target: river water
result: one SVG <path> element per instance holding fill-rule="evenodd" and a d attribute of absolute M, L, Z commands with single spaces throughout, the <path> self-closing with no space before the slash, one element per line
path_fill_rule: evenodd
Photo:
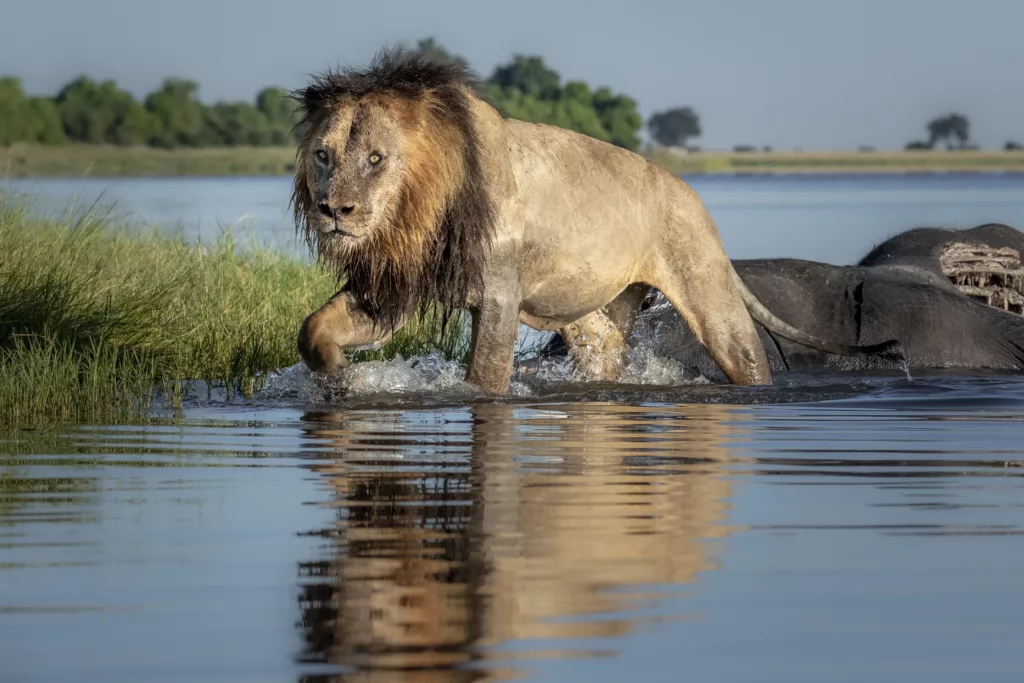
<path fill-rule="evenodd" d="M 1024 666 L 1024 377 L 1004 372 L 780 375 L 775 387 L 746 389 L 684 381 L 648 357 L 636 386 L 575 387 L 548 377 L 517 381 L 514 396 L 486 402 L 459 384 L 459 368 L 398 362 L 361 369 L 360 392 L 345 402 L 325 402 L 301 367 L 286 369 L 251 403 L 190 404 L 181 416 L 162 415 L 147 428 L 83 425 L 55 433 L 21 432 L 0 441 L 0 681 L 574 681 L 783 680 L 1018 681 Z M 1024 228 L 1024 177 L 925 176 L 921 177 L 694 178 L 734 258 L 786 255 L 850 263 L 891 233 L 920 224 L 966 226 L 993 220 Z M 286 179 L 119 180 L 120 209 L 134 218 L 197 231 L 244 216 L 263 239 L 289 249 Z M 30 188 L 55 208 L 73 195 L 89 202 L 108 181 L 30 181 Z"/>

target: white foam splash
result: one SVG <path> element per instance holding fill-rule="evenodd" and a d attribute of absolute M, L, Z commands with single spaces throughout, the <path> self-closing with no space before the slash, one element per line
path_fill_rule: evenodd
<path fill-rule="evenodd" d="M 265 400 L 297 400 L 305 402 L 315 402 L 322 394 L 322 390 L 318 387 L 312 375 L 303 362 L 299 362 L 294 365 L 269 374 L 263 387 L 258 393 L 259 398 Z"/>
<path fill-rule="evenodd" d="M 336 376 L 337 386 L 350 394 L 450 392 L 469 387 L 463 380 L 465 370 L 458 362 L 445 360 L 438 353 L 404 359 L 399 357 L 389 361 L 368 361 L 354 364 Z"/>
<path fill-rule="evenodd" d="M 265 400 L 288 400 L 314 404 L 332 400 L 340 396 L 404 395 L 440 395 L 452 398 L 469 398 L 482 394 L 479 390 L 464 381 L 465 367 L 456 361 L 446 361 L 439 353 L 405 358 L 397 357 L 389 361 L 370 361 L 354 363 L 346 369 L 328 376 L 314 375 L 301 362 L 270 375 L 258 398 Z M 708 380 L 701 376 L 693 379 L 681 363 L 658 355 L 648 345 L 640 344 L 630 349 L 621 382 L 625 384 L 669 386 L 707 384 Z M 521 398 L 535 395 L 531 383 L 538 381 L 547 384 L 575 384 L 572 361 L 567 356 L 541 360 L 534 371 L 514 375 L 508 393 Z"/>
<path fill-rule="evenodd" d="M 632 346 L 627 354 L 627 364 L 619 381 L 624 384 L 670 386 L 708 384 L 710 380 L 700 375 L 694 377 L 683 364 L 673 359 L 659 356 L 653 347 L 642 342 Z M 536 370 L 529 375 L 534 379 L 550 383 L 567 383 L 574 382 L 574 369 L 572 361 L 567 357 L 543 359 L 536 363 Z"/>
<path fill-rule="evenodd" d="M 675 360 L 657 355 L 653 348 L 646 344 L 642 343 L 630 348 L 627 357 L 627 365 L 623 373 L 621 381 L 627 383 L 645 385 L 671 386 L 701 384 L 708 384 L 709 380 L 701 375 L 692 378 L 683 364 Z"/>
<path fill-rule="evenodd" d="M 573 362 L 567 357 L 558 357 L 554 358 L 546 358 L 536 361 L 536 370 L 530 374 L 530 377 L 540 381 L 555 383 L 567 383 L 573 381 Z"/>

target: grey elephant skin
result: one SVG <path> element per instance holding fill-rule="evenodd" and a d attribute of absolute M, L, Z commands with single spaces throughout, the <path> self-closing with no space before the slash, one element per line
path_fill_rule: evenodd
<path fill-rule="evenodd" d="M 733 260 L 734 268 L 748 288 L 770 311 L 793 326 L 843 344 L 866 346 L 894 338 L 901 344 L 908 368 L 1024 369 L 1024 318 L 1005 302 L 1008 297 L 1020 305 L 1020 253 L 1024 253 L 1024 233 L 1006 225 L 991 223 L 964 230 L 919 227 L 899 234 L 872 249 L 856 266 L 842 266 L 790 258 Z M 645 301 L 630 342 L 649 344 L 657 355 L 678 361 L 709 378 L 721 379 L 721 371 L 679 314 L 656 295 Z M 898 370 L 903 364 L 882 356 L 838 356 L 791 342 L 758 325 L 757 329 L 773 371 L 860 370 Z M 1004 270 L 997 274 L 1000 284 L 1010 284 L 995 295 L 996 305 L 983 301 L 995 289 L 989 272 L 994 258 Z M 565 345 L 556 335 L 541 352 L 541 358 L 564 355 Z M 951 271 L 964 272 L 960 287 Z"/>

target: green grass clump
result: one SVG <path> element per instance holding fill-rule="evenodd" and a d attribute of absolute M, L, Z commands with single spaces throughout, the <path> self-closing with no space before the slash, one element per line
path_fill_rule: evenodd
<path fill-rule="evenodd" d="M 26 206 L 0 194 L 0 423 L 23 423 L 42 420 L 115 421 L 141 418 L 156 398 L 175 405 L 191 390 L 193 380 L 247 396 L 258 390 L 268 373 L 299 362 L 295 341 L 300 322 L 336 291 L 334 277 L 313 264 L 255 245 L 242 245 L 227 231 L 213 244 L 192 244 L 180 238 L 112 226 L 105 216 L 87 211 L 54 220 L 30 216 Z M 383 359 L 440 349 L 447 358 L 466 358 L 465 334 L 458 320 L 452 322 L 442 339 L 434 323 L 408 324 L 383 349 L 361 352 L 356 359 Z"/>
<path fill-rule="evenodd" d="M 69 342 L 59 342 L 49 338 L 15 337 L 9 347 L 0 349 L 0 419 L 10 424 L 32 423 L 43 417 L 59 422 L 75 421 L 94 422 L 115 420 L 120 421 L 142 418 L 152 402 L 156 375 L 152 356 L 129 349 L 121 349 L 97 342 L 79 348 Z"/>

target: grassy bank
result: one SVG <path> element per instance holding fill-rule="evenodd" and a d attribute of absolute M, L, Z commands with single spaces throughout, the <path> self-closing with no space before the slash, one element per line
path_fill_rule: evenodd
<path fill-rule="evenodd" d="M 152 147 L 124 147 L 100 145 L 76 145 L 54 146 L 17 144 L 9 148 L 0 148 L 0 177 L 9 178 L 51 177 L 226 176 L 286 175 L 294 172 L 295 149 L 291 147 L 242 147 L 161 149 Z"/>
<path fill-rule="evenodd" d="M 267 373 L 299 362 L 294 340 L 302 319 L 335 292 L 334 279 L 317 267 L 265 249 L 241 243 L 225 232 L 216 244 L 194 245 L 159 234 L 111 224 L 105 217 L 86 211 L 52 220 L 34 219 L 19 200 L 0 195 L 0 425 L 51 421 L 119 421 L 143 418 L 155 400 L 174 405 L 191 391 L 194 379 L 246 396 L 259 387 Z M 429 331 L 409 325 L 383 350 L 361 353 L 359 359 L 415 354 L 437 346 Z M 456 323 L 444 346 L 449 357 L 465 353 Z"/>
<path fill-rule="evenodd" d="M 0 147 L 0 176 L 8 178 L 55 177 L 290 175 L 294 169 L 294 147 L 253 147 L 182 149 L 169 150 L 146 147 L 129 147 L 74 145 L 62 146 L 16 145 L 8 149 Z M 687 174 L 856 173 L 971 172 L 1024 172 L 1024 151 L 936 151 L 919 152 L 895 151 L 855 152 L 703 152 L 679 155 L 664 151 L 650 153 L 650 158 L 674 173 Z"/>

